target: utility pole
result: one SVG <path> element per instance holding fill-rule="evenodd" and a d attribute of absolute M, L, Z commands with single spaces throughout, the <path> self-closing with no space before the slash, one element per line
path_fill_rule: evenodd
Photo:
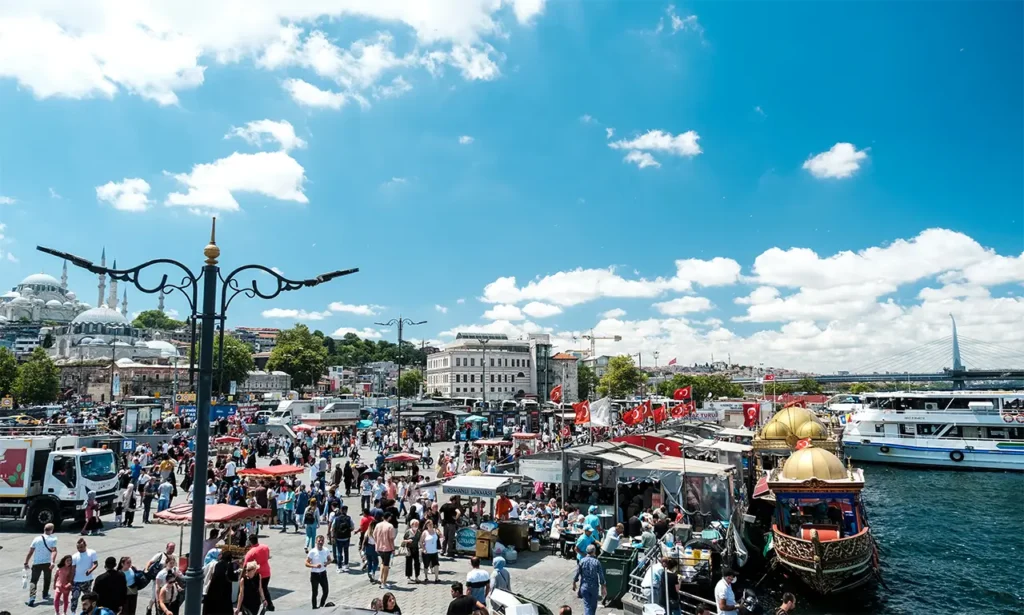
<path fill-rule="evenodd" d="M 487 412 L 486 387 L 486 348 L 489 341 L 488 339 L 480 339 L 479 341 L 482 347 L 482 385 L 481 389 L 482 395 L 482 411 Z"/>
<path fill-rule="evenodd" d="M 403 325 L 408 325 L 412 326 L 426 324 L 427 321 L 413 321 L 400 315 L 397 319 L 392 319 L 384 323 L 378 322 L 374 324 L 388 327 L 398 325 L 398 342 L 397 357 L 398 369 L 396 383 L 397 404 L 396 405 L 396 429 L 399 434 L 401 433 L 400 418 L 401 409 L 400 405 L 401 401 L 401 394 L 399 385 L 400 381 L 402 365 L 402 349 Z"/>

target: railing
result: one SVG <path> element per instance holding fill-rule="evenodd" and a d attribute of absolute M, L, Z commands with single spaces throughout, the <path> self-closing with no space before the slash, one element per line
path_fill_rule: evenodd
<path fill-rule="evenodd" d="M 24 437 L 39 436 L 63 436 L 67 435 L 84 436 L 93 436 L 105 434 L 110 434 L 114 437 L 119 437 L 119 433 L 110 431 L 104 421 L 95 425 L 74 424 L 70 425 L 62 424 L 18 425 L 0 425 L 0 435 Z"/>
<path fill-rule="evenodd" d="M 661 559 L 661 547 L 659 542 L 641 555 L 636 568 L 630 573 L 628 581 L 629 587 L 628 593 L 636 604 L 640 605 L 654 603 L 651 599 L 645 598 L 643 594 L 642 582 L 652 563 Z M 716 606 L 713 601 L 685 592 L 679 592 L 680 605 L 684 613 L 695 613 L 698 606 L 704 606 L 715 610 Z"/>

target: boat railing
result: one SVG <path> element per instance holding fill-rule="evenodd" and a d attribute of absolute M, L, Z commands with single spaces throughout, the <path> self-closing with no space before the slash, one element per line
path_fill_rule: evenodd
<path fill-rule="evenodd" d="M 966 443 L 977 442 L 988 442 L 1014 440 L 1018 440 L 1020 438 L 1002 437 L 991 437 L 983 438 L 973 437 L 953 436 L 943 435 L 945 436 L 913 434 L 892 434 L 870 433 L 862 433 L 850 436 L 851 439 L 886 441 L 894 439 L 899 440 L 936 440 L 949 443 L 961 441 Z M 999 428 L 999 425 L 983 425 L 979 427 Z M 1006 424 L 1007 428 L 1014 427 L 1019 425 L 1012 425 Z"/>
<path fill-rule="evenodd" d="M 629 576 L 628 582 L 629 586 L 628 592 L 635 604 L 645 605 L 653 602 L 652 597 L 646 596 L 642 585 L 645 577 L 652 564 L 661 559 L 661 543 L 657 543 L 641 555 L 636 566 Z M 715 609 L 716 605 L 713 601 L 685 592 L 678 592 L 682 613 L 695 613 L 698 606 L 703 606 Z"/>
<path fill-rule="evenodd" d="M 873 541 L 869 528 L 864 528 L 857 534 L 827 541 L 807 540 L 789 535 L 779 530 L 778 525 L 773 525 L 773 545 L 777 555 L 790 562 L 798 562 L 811 571 L 819 567 L 827 568 L 839 568 L 849 561 L 858 561 L 870 557 L 873 551 Z"/>

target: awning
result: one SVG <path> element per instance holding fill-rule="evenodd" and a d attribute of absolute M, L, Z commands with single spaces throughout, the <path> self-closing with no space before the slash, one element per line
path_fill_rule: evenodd
<path fill-rule="evenodd" d="M 267 517 L 271 514 L 269 509 L 234 506 L 226 504 L 215 504 L 205 506 L 205 524 L 233 524 L 259 518 Z M 155 522 L 173 525 L 191 525 L 194 506 L 190 503 L 183 503 L 171 507 L 163 511 L 155 513 Z"/>
<path fill-rule="evenodd" d="M 279 465 L 275 466 L 268 466 L 251 469 L 246 468 L 237 471 L 240 476 L 261 477 L 281 477 L 301 474 L 305 472 L 304 468 L 300 466 L 286 465 Z"/>
<path fill-rule="evenodd" d="M 479 439 L 472 442 L 473 446 L 511 446 L 513 442 L 500 439 Z"/>
<path fill-rule="evenodd" d="M 214 441 L 215 444 L 236 444 L 241 442 L 241 438 L 236 437 L 232 436 L 220 436 L 222 437 L 217 437 Z"/>
<path fill-rule="evenodd" d="M 474 476 L 462 475 L 454 478 L 443 484 L 442 493 L 452 495 L 493 498 L 497 496 L 497 491 L 513 482 L 514 477 L 503 475 L 488 475 Z"/>
<path fill-rule="evenodd" d="M 658 473 L 685 474 L 689 476 L 715 476 L 724 477 L 734 470 L 735 466 L 731 465 L 677 457 L 665 456 L 633 463 L 620 467 L 618 471 L 620 476 L 645 476 L 653 472 Z"/>
<path fill-rule="evenodd" d="M 753 491 L 752 498 L 760 498 L 769 494 L 770 494 L 770 489 L 768 485 L 768 477 L 769 475 L 766 471 L 758 480 Z"/>
<path fill-rule="evenodd" d="M 512 438 L 517 439 L 537 439 L 541 435 L 533 433 L 518 432 L 512 434 Z"/>
<path fill-rule="evenodd" d="M 755 436 L 755 432 L 747 429 L 741 428 L 724 428 L 718 432 L 718 436 L 737 436 L 741 437 L 752 438 Z"/>
<path fill-rule="evenodd" d="M 742 444 L 733 442 L 721 441 L 716 441 L 711 444 L 709 448 L 716 450 L 738 453 L 744 453 L 749 452 L 754 449 L 752 445 Z"/>
<path fill-rule="evenodd" d="M 293 427 L 292 430 L 296 432 L 309 431 L 313 430 L 315 427 L 304 423 L 298 425 Z"/>
<path fill-rule="evenodd" d="M 405 462 L 415 462 L 419 461 L 420 457 L 416 455 L 409 453 L 398 453 L 389 456 L 385 458 L 385 461 L 390 463 Z"/>

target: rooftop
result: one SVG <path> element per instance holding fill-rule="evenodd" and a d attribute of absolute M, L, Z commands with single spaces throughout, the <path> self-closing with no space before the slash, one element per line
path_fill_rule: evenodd
<path fill-rule="evenodd" d="M 483 333 L 476 333 L 468 332 L 470 333 L 459 332 L 456 336 L 456 340 L 462 339 L 485 340 L 499 340 L 506 341 L 510 338 L 505 334 Z"/>

